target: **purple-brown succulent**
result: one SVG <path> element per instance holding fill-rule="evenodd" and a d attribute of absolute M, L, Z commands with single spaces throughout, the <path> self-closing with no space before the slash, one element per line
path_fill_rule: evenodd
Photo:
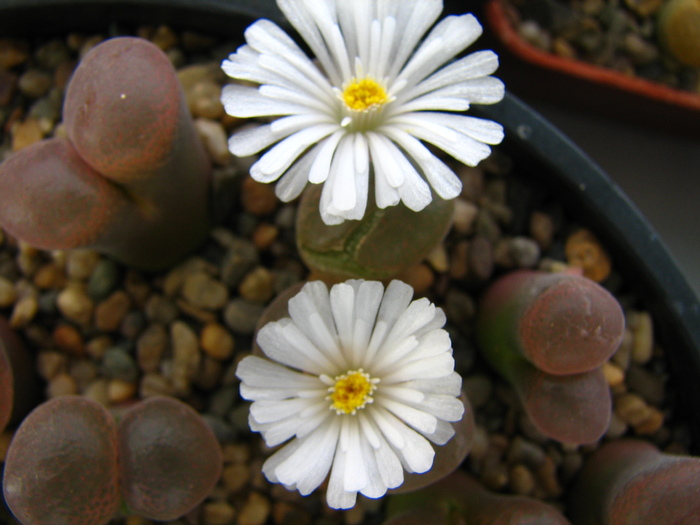
<path fill-rule="evenodd" d="M 38 379 L 34 370 L 34 366 L 25 346 L 19 336 L 12 329 L 6 320 L 0 316 L 0 432 L 2 432 L 8 424 L 17 424 L 38 402 Z"/>
<path fill-rule="evenodd" d="M 700 458 L 676 455 L 662 452 L 649 442 L 632 439 L 622 439 L 605 444 L 588 458 L 575 482 L 570 496 L 569 514 L 574 525 L 691 525 L 700 523 Z"/>
<path fill-rule="evenodd" d="M 105 41 L 86 55 L 74 73 L 67 90 L 63 113 L 68 139 L 50 138 L 31 145 L 17 152 L 0 165 L 0 225 L 12 235 L 42 249 L 95 248 L 124 262 L 147 270 L 165 268 L 203 241 L 209 226 L 211 166 L 191 119 L 182 88 L 171 63 L 160 49 L 145 39 L 121 37 Z"/>
<path fill-rule="evenodd" d="M 482 354 L 498 373 L 508 380 L 518 394 L 532 422 L 543 434 L 563 442 L 590 443 L 600 438 L 607 428 L 611 414 L 610 392 L 601 367 L 620 345 L 624 331 L 624 315 L 621 307 L 612 294 L 596 283 L 582 276 L 566 273 L 555 274 L 528 270 L 514 272 L 499 279 L 486 292 L 482 300 L 477 325 L 477 337 Z"/>
<path fill-rule="evenodd" d="M 193 409 L 174 398 L 154 397 L 141 402 L 126 410 L 118 421 L 100 404 L 79 396 L 64 396 L 45 402 L 27 416 L 16 433 L 7 454 L 3 482 L 5 500 L 16 518 L 24 524 L 69 523 L 76 525 L 103 525 L 123 510 L 157 520 L 170 520 L 186 514 L 200 503 L 211 491 L 219 478 L 222 467 L 222 451 L 212 432 Z"/>

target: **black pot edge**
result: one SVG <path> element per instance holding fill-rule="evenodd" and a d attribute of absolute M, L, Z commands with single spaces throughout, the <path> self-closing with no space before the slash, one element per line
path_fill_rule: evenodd
<path fill-rule="evenodd" d="M 574 144 L 534 111 L 510 93 L 500 104 L 472 108 L 472 113 L 505 124 L 506 142 L 518 162 L 527 159 L 528 171 L 553 187 L 575 216 L 585 214 L 587 221 L 610 249 L 616 264 L 658 322 L 655 327 L 660 340 L 669 357 L 683 415 L 692 425 L 695 446 L 700 449 L 700 418 L 693 403 L 700 398 L 700 304 L 666 247 L 648 222 L 615 183 Z M 0 35 L 56 35 L 70 30 L 107 29 L 110 24 L 137 24 L 146 22 L 212 33 L 224 39 L 234 39 L 249 22 L 261 16 L 282 22 L 281 13 L 272 0 L 0 0 Z M 459 3 L 449 2 L 451 9 Z"/>

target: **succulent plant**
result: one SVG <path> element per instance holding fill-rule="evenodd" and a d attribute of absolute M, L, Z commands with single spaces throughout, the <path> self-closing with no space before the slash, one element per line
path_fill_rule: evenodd
<path fill-rule="evenodd" d="M 47 523 L 85 525 L 106 524 L 121 509 L 157 520 L 175 519 L 197 506 L 212 490 L 220 475 L 222 466 L 221 449 L 212 432 L 193 409 L 173 398 L 159 397 L 150 398 L 127 409 L 118 423 L 102 405 L 81 396 L 66 396 L 53 399 L 42 404 L 29 414 L 18 429 L 7 453 L 3 483 L 5 500 L 16 518 L 26 525 Z"/>
<path fill-rule="evenodd" d="M 657 31 L 662 44 L 673 57 L 684 64 L 694 67 L 700 67 L 700 0 L 670 0 L 665 2 L 659 13 L 657 25 Z"/>
<path fill-rule="evenodd" d="M 25 347 L 20 338 L 11 328 L 6 320 L 0 316 L 0 432 L 2 432 L 8 424 L 17 424 L 38 402 L 38 379 L 35 373 L 33 364 Z"/>
<path fill-rule="evenodd" d="M 322 185 L 309 185 L 304 192 L 299 206 L 296 227 L 299 252 L 306 265 L 319 276 L 327 280 L 336 282 L 351 278 L 389 280 L 424 259 L 443 239 L 451 226 L 455 201 L 436 198 L 421 212 L 415 212 L 402 205 L 381 209 L 370 199 L 363 219 L 330 226 L 324 223 L 319 212 L 319 204 Z"/>
<path fill-rule="evenodd" d="M 458 470 L 434 485 L 411 494 L 392 496 L 389 501 L 387 513 L 388 518 L 383 525 L 457 525 L 462 524 L 481 525 L 569 525 L 569 522 L 559 510 L 545 502 L 528 497 L 493 493 L 486 489 L 471 476 L 462 470 Z"/>
<path fill-rule="evenodd" d="M 609 292 L 594 282 L 582 276 L 566 273 L 555 274 L 535 271 L 517 271 L 500 278 L 484 294 L 477 323 L 477 337 L 481 352 L 489 363 L 514 387 L 534 425 L 547 436 L 564 442 L 585 443 L 596 441 L 606 430 L 611 414 L 610 392 L 601 367 L 620 345 L 624 331 L 624 315 L 618 302 Z"/>
<path fill-rule="evenodd" d="M 689 525 L 700 522 L 700 458 L 676 455 L 662 452 L 649 442 L 632 439 L 622 439 L 605 444 L 588 458 L 574 484 L 570 497 L 569 514 L 574 525 L 641 525 L 645 524 L 666 525 Z"/>
<path fill-rule="evenodd" d="M 191 119 L 182 88 L 171 63 L 160 49 L 145 39 L 119 36 L 97 46 L 86 55 L 74 73 L 67 90 L 63 113 L 68 139 L 50 138 L 33 144 L 17 152 L 0 165 L 0 225 L 12 235 L 42 249 L 95 248 L 124 262 L 148 270 L 165 268 L 203 241 L 210 223 L 209 210 L 211 166 Z"/>

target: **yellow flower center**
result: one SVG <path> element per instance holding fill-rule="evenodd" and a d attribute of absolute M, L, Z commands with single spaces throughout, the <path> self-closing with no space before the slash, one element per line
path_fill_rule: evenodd
<path fill-rule="evenodd" d="M 343 101 L 350 110 L 357 111 L 366 111 L 377 108 L 390 100 L 383 86 L 371 78 L 364 78 L 362 79 L 354 79 L 345 89 L 342 94 Z"/>
<path fill-rule="evenodd" d="M 365 373 L 362 369 L 357 370 L 352 370 L 335 378 L 335 385 L 329 388 L 329 395 L 327 399 L 332 400 L 331 409 L 335 410 L 337 414 L 355 414 L 358 409 L 364 408 L 366 404 L 374 402 L 371 395 L 376 389 L 376 384 L 379 380 L 370 378 L 369 374 Z"/>

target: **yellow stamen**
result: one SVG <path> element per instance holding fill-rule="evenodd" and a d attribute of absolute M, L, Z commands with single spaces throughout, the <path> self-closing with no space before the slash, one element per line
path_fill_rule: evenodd
<path fill-rule="evenodd" d="M 360 370 L 352 370 L 335 378 L 335 385 L 329 388 L 329 395 L 327 399 L 332 400 L 331 409 L 335 410 L 337 414 L 355 414 L 358 409 L 364 408 L 367 403 L 372 403 L 374 399 L 370 396 L 376 389 L 377 379 L 371 379 L 368 374 Z"/>
<path fill-rule="evenodd" d="M 378 107 L 386 103 L 389 99 L 385 90 L 381 85 L 371 78 L 366 78 L 362 79 L 354 79 L 344 90 L 342 96 L 343 100 L 348 108 L 355 111 L 367 111 Z"/>

